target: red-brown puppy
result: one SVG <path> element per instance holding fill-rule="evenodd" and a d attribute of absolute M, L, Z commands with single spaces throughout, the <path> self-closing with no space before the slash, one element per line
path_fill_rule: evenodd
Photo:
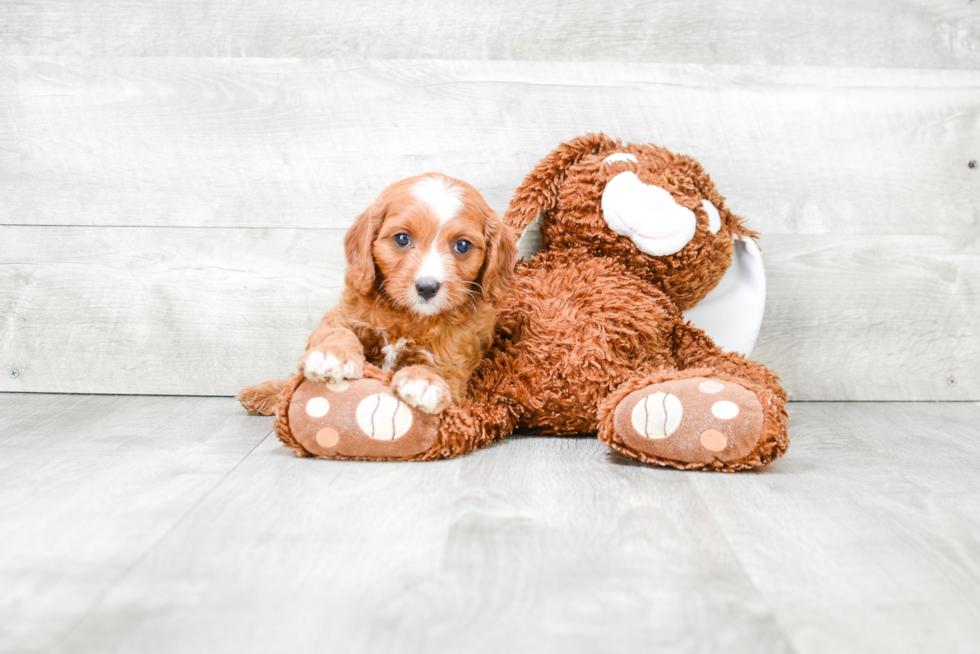
<path fill-rule="evenodd" d="M 336 383 L 361 377 L 365 360 L 385 370 L 397 370 L 392 380 L 392 390 L 408 404 L 426 413 L 440 413 L 454 400 L 465 396 L 468 378 L 492 342 L 496 308 L 510 292 L 517 252 L 513 236 L 475 188 L 462 181 L 435 172 L 392 183 L 355 222 L 345 237 L 346 262 L 345 289 L 337 306 L 326 314 L 309 339 L 298 366 L 311 381 Z M 248 410 L 268 415 L 274 411 L 283 382 L 271 381 L 244 389 L 237 397 Z"/>

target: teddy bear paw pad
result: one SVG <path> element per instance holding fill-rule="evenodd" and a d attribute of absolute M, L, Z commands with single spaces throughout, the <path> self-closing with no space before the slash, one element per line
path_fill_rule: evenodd
<path fill-rule="evenodd" d="M 413 458 L 429 449 L 437 436 L 439 417 L 423 413 L 412 408 L 394 396 L 388 385 L 373 379 L 364 378 L 333 383 L 302 381 L 293 394 L 286 413 L 289 429 L 295 439 L 310 453 L 324 457 L 353 457 L 377 459 L 406 459 Z"/>
<path fill-rule="evenodd" d="M 654 384 L 630 393 L 617 406 L 614 415 L 614 429 L 617 439 L 629 448 L 652 457 L 686 463 L 730 462 L 746 456 L 751 452 L 761 437 L 763 420 L 762 408 L 756 394 L 736 383 L 701 377 L 693 377 Z"/>

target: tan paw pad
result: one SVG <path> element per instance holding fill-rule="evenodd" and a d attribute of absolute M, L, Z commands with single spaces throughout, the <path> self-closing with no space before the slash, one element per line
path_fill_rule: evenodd
<path fill-rule="evenodd" d="M 293 394 L 287 410 L 287 417 L 290 434 L 309 452 L 322 457 L 356 457 L 380 459 L 402 459 L 415 457 L 429 449 L 436 440 L 440 418 L 415 410 L 395 397 L 387 384 L 374 379 L 362 378 L 334 383 L 302 381 Z"/>
<path fill-rule="evenodd" d="M 754 393 L 735 383 L 699 377 L 663 382 L 632 392 L 618 404 L 613 416 L 615 437 L 628 447 L 649 456 L 685 463 L 711 463 L 715 461 L 733 461 L 749 454 L 761 437 L 763 418 L 761 404 Z"/>
<path fill-rule="evenodd" d="M 633 427 L 637 433 L 647 438 L 656 439 L 665 438 L 674 432 L 680 423 L 683 413 L 683 408 L 678 398 L 674 395 L 658 392 L 646 396 L 641 402 L 637 403 L 632 412 L 631 421 Z"/>
<path fill-rule="evenodd" d="M 306 413 L 311 417 L 316 418 L 320 418 L 326 415 L 329 411 L 329 401 L 322 397 L 318 396 L 310 399 L 305 406 Z"/>
<path fill-rule="evenodd" d="M 722 420 L 729 420 L 737 416 L 739 412 L 739 407 L 734 402 L 723 400 L 712 404 L 711 411 L 714 416 Z"/>
<path fill-rule="evenodd" d="M 373 394 L 360 402 L 356 411 L 356 420 L 363 433 L 371 438 L 381 440 L 395 440 L 404 435 L 412 425 L 412 411 L 406 404 L 389 394 Z"/>
<path fill-rule="evenodd" d="M 334 429 L 328 428 L 323 428 L 318 431 L 316 435 L 316 440 L 319 445 L 325 448 L 330 448 L 335 446 L 339 441 L 339 434 Z"/>
<path fill-rule="evenodd" d="M 702 393 L 711 394 L 715 394 L 720 392 L 724 389 L 724 385 L 720 382 L 712 379 L 702 382 L 697 386 Z"/>
<path fill-rule="evenodd" d="M 724 450 L 727 445 L 727 439 L 723 433 L 714 429 L 710 429 L 702 432 L 699 439 L 702 447 L 713 452 L 719 452 Z"/>

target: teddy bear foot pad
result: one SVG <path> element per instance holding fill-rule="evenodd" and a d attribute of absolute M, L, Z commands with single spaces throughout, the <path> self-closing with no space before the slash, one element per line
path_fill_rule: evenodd
<path fill-rule="evenodd" d="M 396 397 L 387 383 L 373 379 L 363 378 L 331 384 L 303 380 L 293 393 L 285 414 L 280 420 L 294 438 L 311 455 L 332 458 L 393 459 L 416 459 L 432 446 L 438 434 L 439 417 L 415 410 Z"/>
<path fill-rule="evenodd" d="M 657 383 L 635 391 L 626 396 L 614 410 L 614 428 L 616 439 L 631 450 L 657 459 L 685 463 L 707 464 L 736 461 L 751 453 L 761 437 L 763 422 L 762 408 L 756 394 L 737 384 L 712 378 L 695 377 Z"/>

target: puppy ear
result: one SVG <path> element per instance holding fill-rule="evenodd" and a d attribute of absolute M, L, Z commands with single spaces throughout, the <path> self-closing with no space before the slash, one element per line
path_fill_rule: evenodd
<path fill-rule="evenodd" d="M 347 264 L 345 284 L 361 295 L 367 295 L 373 292 L 376 270 L 373 252 L 373 245 L 382 225 L 388 204 L 384 192 L 369 208 L 357 217 L 345 236 L 344 241 Z"/>
<path fill-rule="evenodd" d="M 508 297 L 512 289 L 515 268 L 519 254 L 514 236 L 511 231 L 489 206 L 485 206 L 483 210 L 485 247 L 484 262 L 478 278 L 484 299 L 494 305 L 499 305 Z"/>
<path fill-rule="evenodd" d="M 529 174 L 515 192 L 503 220 L 512 231 L 516 238 L 520 238 L 529 225 L 541 214 L 545 213 L 556 205 L 560 188 L 567 175 L 568 169 L 587 155 L 621 147 L 621 141 L 610 139 L 600 132 L 575 138 L 561 145 L 543 158 Z"/>

